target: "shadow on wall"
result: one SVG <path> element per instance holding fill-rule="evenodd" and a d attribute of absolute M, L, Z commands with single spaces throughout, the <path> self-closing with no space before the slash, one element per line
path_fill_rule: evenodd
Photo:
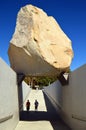
<path fill-rule="evenodd" d="M 18 97 L 19 107 L 19 111 L 23 110 L 23 89 L 22 91 L 23 86 L 22 81 L 24 80 L 25 76 L 24 74 L 20 73 L 18 74 L 17 75 L 18 90 Z"/>
<path fill-rule="evenodd" d="M 54 130 L 71 130 L 64 122 L 60 117 L 59 114 L 59 107 L 58 109 L 58 113 L 57 111 L 52 103 L 52 102 L 48 96 L 47 96 L 45 92 L 43 92 L 46 106 L 48 111 L 51 115 L 52 116 L 52 120 L 50 121 L 52 126 Z M 56 104 L 56 106 L 57 106 L 57 105 Z"/>
<path fill-rule="evenodd" d="M 19 111 L 23 110 L 23 93 L 22 88 L 22 84 L 21 84 L 19 85 L 18 86 L 18 97 L 19 107 Z"/>

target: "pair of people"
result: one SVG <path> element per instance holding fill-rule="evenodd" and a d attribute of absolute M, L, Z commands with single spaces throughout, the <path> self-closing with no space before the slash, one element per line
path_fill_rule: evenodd
<path fill-rule="evenodd" d="M 27 100 L 26 104 L 26 108 L 28 112 L 30 108 L 30 104 L 31 105 L 29 100 Z M 39 103 L 36 99 L 34 103 L 35 109 L 35 111 L 37 111 Z"/>

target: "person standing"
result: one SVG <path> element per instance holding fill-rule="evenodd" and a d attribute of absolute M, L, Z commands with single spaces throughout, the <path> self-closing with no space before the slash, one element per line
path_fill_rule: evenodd
<path fill-rule="evenodd" d="M 36 99 L 34 103 L 35 107 L 35 111 L 39 110 L 38 109 L 38 106 L 39 104 L 37 100 Z"/>
<path fill-rule="evenodd" d="M 30 107 L 30 102 L 31 101 L 27 100 L 26 105 L 26 110 L 29 111 Z"/>

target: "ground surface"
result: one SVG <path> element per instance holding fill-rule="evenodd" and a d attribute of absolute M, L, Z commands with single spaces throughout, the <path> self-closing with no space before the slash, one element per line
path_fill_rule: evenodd
<path fill-rule="evenodd" d="M 42 90 L 31 90 L 31 92 L 29 96 L 27 97 L 26 102 L 28 98 L 31 104 L 30 109 L 29 113 L 28 111 L 27 113 L 25 105 L 24 103 L 24 109 L 20 114 L 20 121 L 17 126 L 15 130 L 70 130 L 62 121 L 59 117 L 59 116 L 56 111 L 47 95 L 45 94 L 43 94 Z M 35 99 L 37 99 L 39 103 L 39 106 L 37 111 L 35 111 L 34 107 L 34 103 Z"/>

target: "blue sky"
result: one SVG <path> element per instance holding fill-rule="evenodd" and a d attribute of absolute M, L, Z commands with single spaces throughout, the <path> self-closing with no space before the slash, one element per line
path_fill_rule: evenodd
<path fill-rule="evenodd" d="M 59 24 L 62 29 L 71 40 L 74 53 L 74 57 L 72 61 L 71 67 L 71 70 L 74 70 L 84 64 L 86 64 L 86 0 L 0 0 L 0 57 L 5 60 L 7 64 L 9 64 L 9 60 L 7 52 L 8 51 L 9 43 L 11 39 L 15 29 L 16 23 L 17 14 L 21 7 L 22 7 L 28 4 L 31 4 L 38 7 L 42 9 L 49 15 L 54 17 Z"/>

